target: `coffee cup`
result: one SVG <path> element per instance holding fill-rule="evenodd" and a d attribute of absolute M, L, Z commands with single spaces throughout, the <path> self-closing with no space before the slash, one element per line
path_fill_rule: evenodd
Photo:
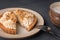
<path fill-rule="evenodd" d="M 53 24 L 60 28 L 60 2 L 54 2 L 56 3 L 52 3 L 50 6 L 50 8 L 49 15 L 51 20 Z"/>

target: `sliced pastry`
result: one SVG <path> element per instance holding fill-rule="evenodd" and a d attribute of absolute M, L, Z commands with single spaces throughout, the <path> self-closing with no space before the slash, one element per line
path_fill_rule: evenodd
<path fill-rule="evenodd" d="M 0 28 L 7 33 L 12 34 L 16 34 L 16 24 L 17 20 L 15 14 L 13 12 L 7 11 L 9 12 L 6 12 L 2 15 L 0 15 Z"/>
<path fill-rule="evenodd" d="M 35 24 L 37 23 L 37 19 L 35 15 L 30 12 L 24 10 L 20 10 L 18 9 L 14 11 L 14 12 L 18 19 L 19 23 L 23 26 L 29 31 L 33 29 Z"/>

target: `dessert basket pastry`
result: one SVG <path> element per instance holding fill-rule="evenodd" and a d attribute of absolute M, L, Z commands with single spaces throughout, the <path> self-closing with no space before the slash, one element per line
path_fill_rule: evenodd
<path fill-rule="evenodd" d="M 20 10 L 18 9 L 14 11 L 14 12 L 17 17 L 20 24 L 21 25 L 27 29 L 29 31 L 33 29 L 35 24 L 37 23 L 37 19 L 35 15 L 30 12 L 24 10 Z"/>
<path fill-rule="evenodd" d="M 3 14 L 1 15 L 0 13 L 0 28 L 7 33 L 12 34 L 16 34 L 16 24 L 17 20 L 15 14 L 13 12 L 9 11 L 8 11 Z"/>
<path fill-rule="evenodd" d="M 3 13 L 5 14 L 0 14 L 0 28 L 7 33 L 12 34 L 16 34 L 17 32 L 17 20 L 19 22 L 21 26 L 26 27 L 24 28 L 28 31 L 32 30 L 37 22 L 37 19 L 35 15 L 30 12 L 23 10 L 15 9 L 17 10 L 11 11 L 7 11 Z"/>

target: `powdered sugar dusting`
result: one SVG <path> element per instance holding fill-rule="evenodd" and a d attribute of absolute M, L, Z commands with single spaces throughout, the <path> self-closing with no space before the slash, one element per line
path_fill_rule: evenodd
<path fill-rule="evenodd" d="M 22 22 L 20 23 L 23 25 L 28 28 L 31 23 L 32 25 L 32 23 L 34 19 L 33 15 L 34 17 L 34 15 L 30 13 L 29 15 L 29 13 L 24 16 L 26 17 L 24 17 Z"/>
<path fill-rule="evenodd" d="M 1 18 L 0 19 L 0 23 L 1 23 L 7 28 L 12 29 L 16 29 L 16 24 L 10 19 L 8 20 L 6 19 L 7 15 L 11 12 L 5 12 Z"/>

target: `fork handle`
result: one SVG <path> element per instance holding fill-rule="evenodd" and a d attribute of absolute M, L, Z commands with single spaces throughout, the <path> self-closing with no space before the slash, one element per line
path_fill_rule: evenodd
<path fill-rule="evenodd" d="M 52 27 L 46 26 L 42 26 L 44 27 L 40 30 L 47 32 L 57 39 L 60 40 L 60 36 L 56 35 L 55 32 L 50 28 Z"/>

